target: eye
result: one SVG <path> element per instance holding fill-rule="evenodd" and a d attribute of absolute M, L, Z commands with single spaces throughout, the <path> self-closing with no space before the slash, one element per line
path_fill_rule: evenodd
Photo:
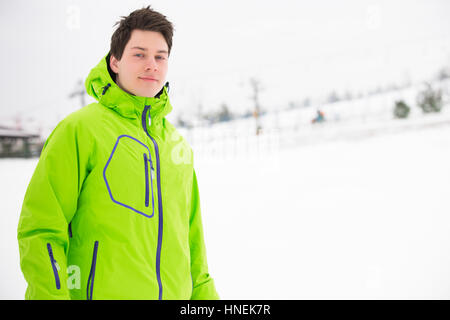
<path fill-rule="evenodd" d="M 166 59 L 162 56 L 156 56 L 156 59 L 162 60 Z"/>
<path fill-rule="evenodd" d="M 143 54 L 135 54 L 135 56 L 142 57 L 143 57 Z"/>

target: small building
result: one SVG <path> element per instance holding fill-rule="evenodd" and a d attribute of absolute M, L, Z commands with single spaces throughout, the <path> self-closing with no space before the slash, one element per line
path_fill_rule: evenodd
<path fill-rule="evenodd" d="M 13 158 L 20 157 L 22 158 L 39 157 L 44 143 L 41 138 L 39 134 L 27 132 L 23 130 L 16 129 L 0 125 L 0 158 Z"/>

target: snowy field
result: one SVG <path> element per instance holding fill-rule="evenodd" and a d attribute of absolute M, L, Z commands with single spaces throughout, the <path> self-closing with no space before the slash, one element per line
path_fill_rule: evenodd
<path fill-rule="evenodd" d="M 206 228 L 207 245 L 210 268 L 223 298 L 236 299 L 450 299 L 450 151 L 450 124 L 433 127 L 387 134 L 356 140 L 326 142 L 285 150 L 256 158 L 237 159 L 221 163 L 197 160 Z"/>
<path fill-rule="evenodd" d="M 389 131 L 356 139 L 328 139 L 287 147 L 269 143 L 255 149 L 240 150 L 238 145 L 230 156 L 209 156 L 206 151 L 195 155 L 195 165 L 198 176 L 209 267 L 221 299 L 450 299 L 450 128 L 450 124 L 442 122 L 414 129 Z M 0 163 L 0 190 L 2 195 L 0 225 L 1 248 L 0 299 L 23 299 L 26 285 L 20 270 L 16 231 L 23 196 L 37 160 L 23 160 L 3 159 Z"/>

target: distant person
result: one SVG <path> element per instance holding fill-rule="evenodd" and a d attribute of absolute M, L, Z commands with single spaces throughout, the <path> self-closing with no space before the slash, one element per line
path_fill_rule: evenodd
<path fill-rule="evenodd" d="M 325 116 L 323 112 L 324 111 L 318 110 L 317 109 L 317 114 L 315 118 L 312 121 L 312 123 L 320 123 L 324 121 L 325 121 Z"/>
<path fill-rule="evenodd" d="M 68 116 L 59 123 L 48 138 L 24 198 L 18 229 L 21 268 L 28 284 L 25 299 L 219 299 L 214 282 L 208 271 L 200 207 L 199 193 L 191 148 L 165 117 L 172 109 L 168 95 L 169 85 L 165 81 L 172 42 L 173 27 L 166 17 L 148 7 L 133 12 L 119 21 L 119 25 L 112 36 L 110 50 L 90 72 L 85 82 L 86 92 L 97 100 Z"/>

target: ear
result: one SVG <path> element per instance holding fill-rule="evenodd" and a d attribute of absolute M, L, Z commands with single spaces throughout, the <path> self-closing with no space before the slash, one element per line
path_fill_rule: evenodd
<path fill-rule="evenodd" d="M 110 67 L 113 72 L 117 74 L 119 71 L 118 62 L 120 61 L 118 60 L 112 55 L 110 57 Z"/>

